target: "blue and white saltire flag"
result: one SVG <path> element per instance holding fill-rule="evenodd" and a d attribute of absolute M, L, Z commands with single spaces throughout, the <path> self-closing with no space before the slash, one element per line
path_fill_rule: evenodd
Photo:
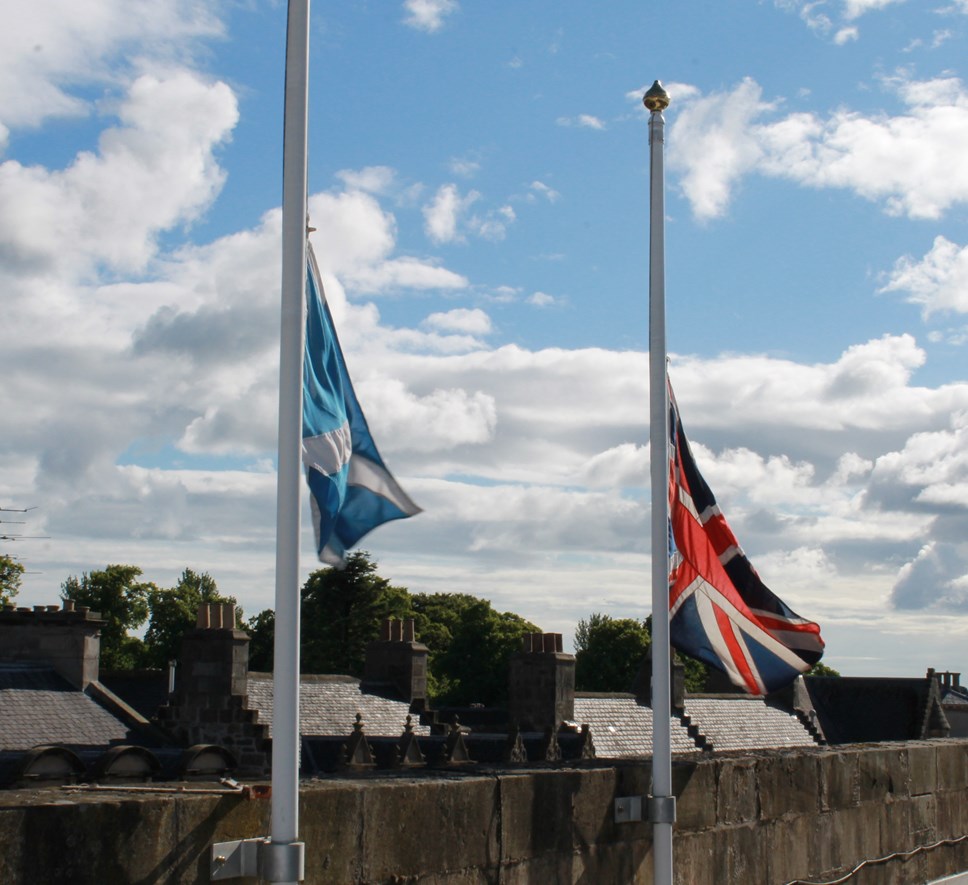
<path fill-rule="evenodd" d="M 303 389 L 303 428 L 302 455 L 311 496 L 312 514 L 319 560 L 339 567 L 345 564 L 345 553 L 371 530 L 388 521 L 412 516 L 420 511 L 387 469 L 376 447 L 353 388 L 320 281 L 318 268 L 310 245 L 308 251 L 307 310 Z"/>

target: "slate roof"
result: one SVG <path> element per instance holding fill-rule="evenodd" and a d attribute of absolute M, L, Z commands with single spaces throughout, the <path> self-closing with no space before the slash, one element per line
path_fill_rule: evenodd
<path fill-rule="evenodd" d="M 795 714 L 757 698 L 740 695 L 720 697 L 686 696 L 684 718 L 671 717 L 671 745 L 673 753 L 689 753 L 704 749 L 723 752 L 775 748 L 813 746 L 817 743 Z M 632 694 L 607 694 L 575 693 L 575 719 L 590 726 L 597 756 L 601 758 L 647 756 L 652 755 L 652 707 L 639 703 Z M 696 738 L 688 730 L 692 725 Z"/>
<path fill-rule="evenodd" d="M 40 665 L 13 663 L 0 663 L 0 750 L 7 751 L 27 750 L 40 745 L 59 744 L 74 748 L 97 747 L 140 741 L 128 727 L 89 696 L 73 686 L 51 668 Z"/>
<path fill-rule="evenodd" d="M 369 736 L 401 736 L 410 708 L 409 703 L 361 691 L 359 679 L 347 676 L 302 675 L 300 682 L 300 717 L 301 733 L 305 736 L 345 736 L 352 732 L 357 713 L 361 714 L 365 733 Z M 273 706 L 273 687 L 271 674 L 249 672 L 248 685 L 248 707 L 259 711 L 259 722 L 270 725 L 270 737 Z M 429 727 L 420 725 L 418 715 L 412 715 L 413 732 L 418 735 L 430 735 Z"/>
<path fill-rule="evenodd" d="M 816 742 L 795 714 L 768 703 L 761 698 L 742 696 L 714 697 L 686 696 L 684 704 L 685 714 L 715 751 L 731 751 L 794 747 L 815 746 Z"/>
<path fill-rule="evenodd" d="M 633 694 L 606 694 L 576 693 L 574 715 L 578 724 L 589 724 L 597 758 L 652 756 L 653 735 L 651 707 L 639 704 Z M 697 746 L 677 717 L 671 717 L 671 745 L 673 753 L 697 752 Z"/>

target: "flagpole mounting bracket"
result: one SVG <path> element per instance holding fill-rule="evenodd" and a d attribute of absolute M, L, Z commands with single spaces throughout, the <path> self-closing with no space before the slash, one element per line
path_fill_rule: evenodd
<path fill-rule="evenodd" d="M 275 843 L 266 838 L 258 837 L 227 842 L 216 843 L 211 846 L 210 869 L 210 878 L 212 882 L 247 877 L 255 877 L 272 882 L 302 882 L 305 876 L 304 842 Z"/>
<path fill-rule="evenodd" d="M 674 824 L 676 821 L 676 801 L 675 796 L 648 796 L 648 804 L 649 822 L 663 824 Z"/>

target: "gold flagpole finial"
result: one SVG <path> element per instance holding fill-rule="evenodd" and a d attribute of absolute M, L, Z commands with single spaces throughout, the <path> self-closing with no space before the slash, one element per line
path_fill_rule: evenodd
<path fill-rule="evenodd" d="M 657 79 L 652 86 L 645 94 L 643 100 L 644 106 L 651 112 L 660 112 L 668 107 L 670 103 L 670 97 Z"/>

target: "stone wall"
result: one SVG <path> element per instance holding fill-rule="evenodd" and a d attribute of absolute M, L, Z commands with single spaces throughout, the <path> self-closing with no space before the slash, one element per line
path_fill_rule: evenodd
<path fill-rule="evenodd" d="M 648 792 L 649 763 L 596 761 L 573 767 L 460 769 L 316 781 L 303 787 L 301 802 L 301 834 L 306 843 L 307 883 L 424 883 L 428 885 L 651 883 L 651 826 L 646 822 L 615 824 L 613 799 Z M 968 741 L 952 739 L 680 760 L 673 766 L 679 816 L 675 835 L 676 882 L 682 885 L 780 885 L 797 879 L 828 880 L 863 861 L 968 834 Z M 268 833 L 268 801 L 201 794 L 85 793 L 53 790 L 0 792 L 0 883 L 23 883 L 207 883 L 210 843 Z M 916 885 L 968 868 L 968 841 L 859 871 L 849 885 Z"/>

